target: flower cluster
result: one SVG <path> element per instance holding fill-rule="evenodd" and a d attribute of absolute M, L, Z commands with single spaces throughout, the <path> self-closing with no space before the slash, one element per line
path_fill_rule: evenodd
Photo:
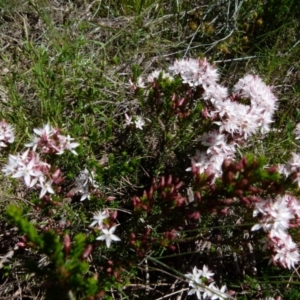
<path fill-rule="evenodd" d="M 275 253 L 271 259 L 275 264 L 278 263 L 283 267 L 291 269 L 300 261 L 300 255 L 296 244 L 292 240 L 291 236 L 287 232 L 288 228 L 294 227 L 300 225 L 300 205 L 295 197 L 287 194 L 283 196 L 278 196 L 274 199 L 268 199 L 258 203 L 256 203 L 253 215 L 255 217 L 259 217 L 259 223 L 252 227 L 252 232 L 261 228 L 267 233 L 267 237 L 264 241 L 264 249 L 270 249 Z"/>
<path fill-rule="evenodd" d="M 37 134 L 30 143 L 24 145 L 29 148 L 22 153 L 18 153 L 17 155 L 9 155 L 9 162 L 2 168 L 2 172 L 7 176 L 11 176 L 13 178 L 23 178 L 25 183 L 26 187 L 31 188 L 36 187 L 41 190 L 39 197 L 42 198 L 48 193 L 53 195 L 55 192 L 52 186 L 54 184 L 59 185 L 63 180 L 62 174 L 60 169 L 51 167 L 51 165 L 41 159 L 37 150 L 41 150 L 42 153 L 51 153 L 62 154 L 65 150 L 69 150 L 73 153 L 76 154 L 73 148 L 77 147 L 80 144 L 71 142 L 73 139 L 68 136 L 66 137 L 58 133 L 61 131 L 58 129 L 54 129 L 48 124 L 42 129 L 34 129 L 34 132 Z"/>
<path fill-rule="evenodd" d="M 189 291 L 188 295 L 191 295 L 196 294 L 197 298 L 200 299 L 224 299 L 228 298 L 228 296 L 225 292 L 227 288 L 226 289 L 226 285 L 222 286 L 220 289 L 216 286 L 214 280 L 213 282 L 212 276 L 215 274 L 210 271 L 206 265 L 204 265 L 202 270 L 195 267 L 193 269 L 193 273 L 189 273 L 184 276 L 189 280 L 189 287 L 191 287 L 190 291 Z M 209 283 L 208 285 L 205 283 Z"/>
<path fill-rule="evenodd" d="M 26 147 L 31 148 L 35 151 L 38 149 L 43 153 L 52 154 L 58 154 L 58 155 L 62 154 L 67 150 L 71 151 L 73 154 L 77 155 L 76 151 L 73 149 L 79 146 L 79 143 L 73 142 L 74 139 L 69 136 L 70 135 L 65 136 L 61 134 L 61 130 L 54 128 L 47 123 L 43 128 L 33 130 L 36 135 L 33 135 L 30 142 L 25 145 Z"/>
<path fill-rule="evenodd" d="M 147 83 L 151 83 L 156 82 L 154 81 L 160 78 L 163 79 L 167 79 L 171 81 L 175 79 L 169 74 L 171 73 L 166 72 L 163 70 L 156 70 L 154 71 L 148 75 L 147 79 Z"/>
<path fill-rule="evenodd" d="M 217 81 L 219 77 L 217 70 L 212 65 L 208 63 L 206 58 L 202 59 L 193 59 L 189 58 L 189 59 L 176 60 L 173 65 L 169 67 L 170 73 L 176 75 L 180 75 L 183 81 L 183 83 L 187 83 L 189 86 L 194 87 L 201 85 L 204 86 L 209 86 Z"/>
<path fill-rule="evenodd" d="M 173 78 L 172 76 L 179 76 L 184 84 L 185 82 L 192 91 L 202 91 L 202 98 L 206 106 L 202 112 L 203 116 L 211 121 L 215 129 L 204 133 L 199 140 L 206 150 L 197 152 L 196 158 L 192 158 L 192 163 L 199 167 L 201 173 L 208 169 L 217 176 L 222 175 L 221 166 L 225 158 L 234 158 L 236 147 L 242 144 L 253 135 L 260 130 L 263 134 L 269 131 L 276 105 L 277 100 L 270 88 L 258 76 L 248 75 L 238 81 L 233 88 L 233 92 L 230 96 L 228 89 L 217 83 L 219 76 L 217 69 L 205 59 L 183 59 L 175 61 L 173 65 L 169 67 L 170 74 L 162 71 L 158 71 L 151 74 L 153 80 L 159 76 L 163 79 L 168 78 Z"/>
<path fill-rule="evenodd" d="M 104 210 L 106 211 L 100 211 L 95 214 L 93 218 L 93 222 L 90 225 L 90 227 L 97 225 L 98 228 L 101 229 L 101 230 L 103 234 L 95 239 L 103 241 L 105 240 L 107 248 L 110 248 L 112 240 L 113 241 L 121 241 L 121 240 L 118 236 L 114 235 L 114 233 L 118 225 L 111 226 L 110 228 L 105 228 L 103 224 L 103 221 L 109 217 L 109 213 L 108 210 Z"/>
<path fill-rule="evenodd" d="M 42 198 L 47 192 L 51 194 L 55 193 L 52 187 L 52 183 L 59 184 L 63 180 L 61 176 L 61 171 L 58 169 L 51 171 L 51 166 L 47 163 L 41 160 L 39 154 L 37 154 L 33 151 L 29 151 L 29 149 L 20 154 L 14 155 L 9 154 L 9 160 L 7 164 L 3 167 L 2 171 L 6 176 L 10 176 L 13 178 L 23 178 L 26 186 L 30 189 L 36 185 L 41 189 L 39 198 Z"/>
<path fill-rule="evenodd" d="M 144 119 L 140 116 L 135 116 L 134 118 L 131 116 L 127 116 L 129 115 L 125 114 L 125 122 L 124 126 L 126 127 L 133 124 L 135 125 L 135 127 L 141 130 L 142 130 L 144 125 L 145 125 L 145 123 Z"/>
<path fill-rule="evenodd" d="M 290 160 L 285 164 L 283 164 L 279 165 L 279 172 L 287 177 L 292 177 L 290 178 L 294 181 L 293 182 L 298 184 L 298 187 L 300 187 L 300 155 L 296 153 L 292 153 L 292 156 Z"/>
<path fill-rule="evenodd" d="M 265 84 L 260 77 L 251 75 L 246 75 L 244 78 L 240 79 L 234 87 L 235 93 L 240 97 L 250 100 L 251 106 L 248 115 L 254 119 L 251 125 L 254 126 L 257 121 L 256 128 L 259 127 L 264 134 L 270 130 L 269 126 L 272 122 L 272 118 L 276 108 L 277 99 L 272 92 L 270 87 Z"/>
<path fill-rule="evenodd" d="M 292 156 L 288 162 L 287 163 L 278 165 L 278 171 L 286 177 L 290 177 L 295 184 L 296 182 L 299 188 L 300 186 L 300 155 L 297 153 L 291 152 Z M 299 123 L 294 130 L 295 137 L 295 141 L 300 139 L 300 123 Z"/>
<path fill-rule="evenodd" d="M 74 193 L 71 191 L 75 191 L 81 195 L 80 201 L 82 201 L 86 199 L 90 200 L 90 196 L 96 192 L 97 191 L 98 191 L 99 186 L 96 181 L 94 177 L 95 175 L 93 171 L 89 172 L 87 169 L 83 169 L 85 170 L 81 171 L 75 180 L 75 188 L 70 191 L 68 195 L 73 196 Z"/>
<path fill-rule="evenodd" d="M 151 73 L 150 73 L 146 79 L 146 83 L 143 77 L 138 77 L 136 85 L 135 83 L 133 83 L 130 79 L 129 83 L 132 90 L 143 89 L 147 87 L 147 85 L 152 84 L 158 79 L 160 78 L 164 80 L 168 79 L 168 80 L 172 81 L 175 79 L 169 74 L 171 73 L 166 72 L 163 70 L 155 70 Z"/>
<path fill-rule="evenodd" d="M 236 148 L 236 144 L 233 142 L 228 143 L 225 135 L 218 132 L 218 131 L 214 130 L 207 133 L 204 133 L 200 139 L 201 144 L 208 147 L 206 151 L 202 151 L 196 150 L 196 154 L 191 160 L 193 165 L 199 168 L 201 173 L 207 170 L 214 174 L 218 177 L 221 176 L 222 172 L 221 168 L 224 160 L 227 159 L 234 158 Z M 191 167 L 186 169 L 186 171 L 191 171 L 192 169 Z"/>
<path fill-rule="evenodd" d="M 15 138 L 14 134 L 14 130 L 13 127 L 4 120 L 3 119 L 0 123 L 0 148 L 3 147 L 7 147 L 7 143 L 13 143 Z"/>

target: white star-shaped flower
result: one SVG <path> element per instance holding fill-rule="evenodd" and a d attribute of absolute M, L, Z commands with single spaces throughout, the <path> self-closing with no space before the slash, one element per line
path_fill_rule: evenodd
<path fill-rule="evenodd" d="M 206 265 L 204 265 L 202 271 L 200 269 L 201 273 L 201 276 L 206 278 L 209 279 L 215 274 L 211 272 Z"/>
<path fill-rule="evenodd" d="M 24 177 L 24 180 L 27 187 L 31 187 L 33 186 L 32 181 L 32 177 L 36 177 L 37 176 L 37 172 L 34 169 L 34 165 L 35 163 L 34 159 L 32 159 L 27 163 L 23 163 L 21 162 L 17 172 L 11 176 L 13 177 L 11 178 L 17 178 Z"/>
<path fill-rule="evenodd" d="M 108 213 L 107 211 L 103 211 L 103 212 L 100 211 L 98 212 L 93 216 L 93 220 L 95 220 L 88 226 L 91 227 L 92 227 L 96 225 L 97 224 L 98 226 L 102 226 L 103 222 L 103 220 L 107 218 L 108 217 Z"/>
<path fill-rule="evenodd" d="M 109 248 L 111 244 L 112 241 L 121 241 L 121 239 L 115 235 L 113 234 L 117 226 L 114 226 L 109 229 L 102 229 L 103 235 L 102 235 L 95 239 L 98 240 L 105 240 L 107 248 Z"/>
<path fill-rule="evenodd" d="M 132 116 L 128 116 L 125 112 L 125 120 L 124 127 L 126 127 L 134 123 L 132 121 Z"/>
<path fill-rule="evenodd" d="M 142 130 L 144 125 L 145 125 L 145 121 L 143 120 L 141 116 L 137 116 L 134 122 L 136 127 L 137 128 L 141 130 Z"/>
<path fill-rule="evenodd" d="M 53 194 L 55 194 L 55 192 L 52 187 L 52 185 L 53 181 L 51 180 L 46 181 L 48 182 L 42 182 L 41 187 L 42 188 L 40 192 L 39 198 L 43 198 L 47 192 Z"/>

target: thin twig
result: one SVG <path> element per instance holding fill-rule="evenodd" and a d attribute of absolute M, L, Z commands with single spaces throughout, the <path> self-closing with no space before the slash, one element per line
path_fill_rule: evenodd
<path fill-rule="evenodd" d="M 203 24 L 199 24 L 199 25 L 196 30 L 191 39 L 185 52 L 183 56 L 183 58 L 185 58 L 188 52 L 193 41 L 195 37 L 202 25 Z"/>
<path fill-rule="evenodd" d="M 181 293 L 185 291 L 189 290 L 189 288 L 184 288 L 180 290 L 166 295 L 162 297 L 155 299 L 156 300 L 160 300 L 165 299 L 173 295 L 175 295 L 179 293 Z"/>
<path fill-rule="evenodd" d="M 148 295 L 149 295 L 150 289 L 150 277 L 149 272 L 148 261 L 149 260 L 145 259 L 145 271 L 146 275 L 145 276 L 146 290 L 145 294 Z"/>

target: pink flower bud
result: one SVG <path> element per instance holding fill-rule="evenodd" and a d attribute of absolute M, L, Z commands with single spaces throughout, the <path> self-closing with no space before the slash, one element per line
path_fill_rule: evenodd
<path fill-rule="evenodd" d="M 227 171 L 229 172 L 224 172 L 223 175 L 223 182 L 227 184 L 229 184 L 233 182 L 234 177 L 234 173 L 231 171 Z"/>
<path fill-rule="evenodd" d="M 229 296 L 232 296 L 236 294 L 236 292 L 232 290 L 228 290 L 227 293 Z"/>
<path fill-rule="evenodd" d="M 167 182 L 167 186 L 171 186 L 172 185 L 172 181 L 173 179 L 171 173 L 168 177 Z"/>
<path fill-rule="evenodd" d="M 71 240 L 69 234 L 66 234 L 64 237 L 64 251 L 66 255 L 67 257 L 70 251 L 71 245 Z"/>
<path fill-rule="evenodd" d="M 237 187 L 241 189 L 245 188 L 245 186 L 247 186 L 249 182 L 247 179 L 242 179 L 239 183 L 238 181 Z"/>
<path fill-rule="evenodd" d="M 242 203 L 243 201 L 246 205 L 250 205 L 251 204 L 249 200 L 245 197 L 241 197 Z"/>
<path fill-rule="evenodd" d="M 251 192 L 256 194 L 264 192 L 262 191 L 264 190 L 256 187 L 249 187 L 248 190 L 251 191 Z"/>
<path fill-rule="evenodd" d="M 91 253 L 92 252 L 93 246 L 89 244 L 85 249 L 82 254 L 81 257 L 82 259 L 86 259 Z"/>
<path fill-rule="evenodd" d="M 174 185 L 171 185 L 171 188 L 169 192 L 171 195 L 173 193 L 175 189 Z"/>
<path fill-rule="evenodd" d="M 138 206 L 139 205 L 141 201 L 139 197 L 135 196 L 134 198 L 133 196 L 133 204 L 134 206 Z"/>
<path fill-rule="evenodd" d="M 278 172 L 278 166 L 271 166 L 268 170 L 269 173 L 272 174 Z"/>
<path fill-rule="evenodd" d="M 186 200 L 187 199 L 183 197 L 181 198 L 180 198 L 176 200 L 177 206 L 180 206 L 184 204 Z"/>
<path fill-rule="evenodd" d="M 62 177 L 60 177 L 56 179 L 53 181 L 55 184 L 61 184 L 64 180 L 64 178 Z"/>
<path fill-rule="evenodd" d="M 243 191 L 241 190 L 235 190 L 234 193 L 235 195 L 241 197 L 243 195 Z"/>
<path fill-rule="evenodd" d="M 220 211 L 222 215 L 223 214 L 226 215 L 228 214 L 228 209 L 230 208 L 227 207 L 225 208 Z"/>
<path fill-rule="evenodd" d="M 110 218 L 113 220 L 115 220 L 117 218 L 118 212 L 119 211 L 115 211 L 111 214 Z"/>
<path fill-rule="evenodd" d="M 193 213 L 188 215 L 188 218 L 194 220 L 199 220 L 200 216 L 201 216 L 199 211 L 195 211 L 197 212 L 193 212 Z"/>
<path fill-rule="evenodd" d="M 181 188 L 183 184 L 183 183 L 181 180 L 180 182 L 176 184 L 175 189 L 177 190 Z"/>
<path fill-rule="evenodd" d="M 141 208 L 146 211 L 148 211 L 149 207 L 146 205 L 141 205 Z"/>
<path fill-rule="evenodd" d="M 223 172 L 229 168 L 232 164 L 232 160 L 228 158 L 227 158 L 223 161 L 222 166 L 222 168 Z"/>
<path fill-rule="evenodd" d="M 176 246 L 174 245 L 169 245 L 168 247 L 171 251 L 175 251 L 176 250 Z"/>
<path fill-rule="evenodd" d="M 199 191 L 198 191 L 194 193 L 194 196 L 197 200 L 199 203 L 201 200 L 201 195 Z"/>
<path fill-rule="evenodd" d="M 147 197 L 150 201 L 153 197 L 153 194 L 154 190 L 152 186 L 151 186 L 148 192 Z"/>
<path fill-rule="evenodd" d="M 223 199 L 220 201 L 224 204 L 229 205 L 233 203 L 235 201 L 232 199 Z"/>
<path fill-rule="evenodd" d="M 248 196 L 247 198 L 250 202 L 254 203 L 258 203 L 262 202 L 262 199 L 259 198 L 254 196 Z"/>
<path fill-rule="evenodd" d="M 52 179 L 54 180 L 60 177 L 61 175 L 61 171 L 62 170 L 58 169 L 57 170 L 56 169 L 52 175 Z"/>
<path fill-rule="evenodd" d="M 166 177 L 162 176 L 160 182 L 159 187 L 163 189 L 165 186 L 165 178 Z"/>
<path fill-rule="evenodd" d="M 179 107 L 183 105 L 185 101 L 185 98 L 183 98 L 178 101 L 178 105 Z"/>

